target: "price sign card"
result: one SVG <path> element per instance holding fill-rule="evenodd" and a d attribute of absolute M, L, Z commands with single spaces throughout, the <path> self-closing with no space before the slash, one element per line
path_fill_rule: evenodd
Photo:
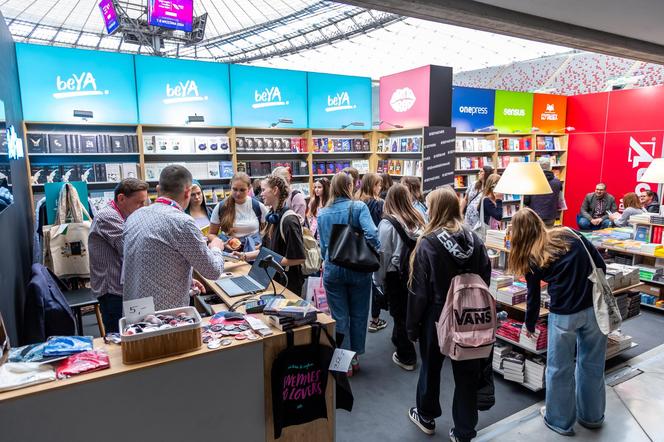
<path fill-rule="evenodd" d="M 126 301 L 123 302 L 123 309 L 127 324 L 131 324 L 139 322 L 147 315 L 154 314 L 155 310 L 153 297 L 147 297 Z"/>
<path fill-rule="evenodd" d="M 338 348 L 334 352 L 329 368 L 330 371 L 336 371 L 340 372 L 345 373 L 349 370 L 351 363 L 352 359 L 356 353 L 354 352 Z"/>

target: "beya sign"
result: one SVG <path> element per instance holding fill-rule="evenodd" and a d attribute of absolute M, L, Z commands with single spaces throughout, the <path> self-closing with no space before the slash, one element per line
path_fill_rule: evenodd
<path fill-rule="evenodd" d="M 283 101 L 281 92 L 278 86 L 272 86 L 274 87 L 266 88 L 262 91 L 256 90 L 254 92 L 254 104 L 252 104 L 252 109 L 257 109 L 269 107 L 282 106 L 286 106 L 290 103 L 287 101 Z"/>
<path fill-rule="evenodd" d="M 166 98 L 161 101 L 167 105 L 173 104 L 208 100 L 208 96 L 201 96 L 196 81 L 192 80 L 188 80 L 184 82 L 179 82 L 171 87 L 171 83 L 166 83 Z"/>
<path fill-rule="evenodd" d="M 75 74 L 68 78 L 62 78 L 58 75 L 56 78 L 56 88 L 58 92 L 52 94 L 55 99 L 62 99 L 86 96 L 106 95 L 110 94 L 108 90 L 98 90 L 96 80 L 94 76 L 91 72 L 83 72 L 79 75 Z"/>
<path fill-rule="evenodd" d="M 328 95 L 327 102 L 326 112 L 333 112 L 354 109 L 358 106 L 351 104 L 350 99 L 349 93 L 344 91 L 336 94 L 336 96 L 332 96 Z"/>
<path fill-rule="evenodd" d="M 23 142 L 17 135 L 14 126 L 10 126 L 6 130 L 7 141 L 8 149 L 8 155 L 10 159 L 19 159 L 24 157 L 24 151 Z"/>

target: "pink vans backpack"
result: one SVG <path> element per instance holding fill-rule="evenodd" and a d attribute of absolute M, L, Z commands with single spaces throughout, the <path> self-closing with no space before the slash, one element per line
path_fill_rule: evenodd
<path fill-rule="evenodd" d="M 464 273 L 453 278 L 448 291 L 446 301 L 436 326 L 438 339 L 441 353 L 455 360 L 464 360 L 488 358 L 491 354 L 495 342 L 496 320 L 496 310 L 495 301 L 486 284 L 478 274 Z"/>

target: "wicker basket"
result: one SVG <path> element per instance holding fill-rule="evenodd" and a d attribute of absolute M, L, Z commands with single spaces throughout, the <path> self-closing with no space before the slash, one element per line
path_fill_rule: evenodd
<path fill-rule="evenodd" d="M 201 347 L 202 343 L 201 336 L 201 317 L 193 307 L 183 307 L 183 308 L 159 311 L 155 314 L 162 314 L 175 315 L 184 312 L 196 319 L 195 323 L 157 331 L 126 336 L 122 334 L 122 356 L 124 364 L 133 364 L 193 351 Z M 125 317 L 120 320 L 121 331 L 126 327 Z"/>

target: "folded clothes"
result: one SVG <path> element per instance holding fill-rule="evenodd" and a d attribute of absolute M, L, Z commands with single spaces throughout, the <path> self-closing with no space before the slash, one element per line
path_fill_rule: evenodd
<path fill-rule="evenodd" d="M 8 362 L 0 366 L 0 392 L 17 389 L 33 385 L 52 381 L 56 379 L 55 372 L 51 366 L 47 364 L 27 363 L 20 363 Z"/>
<path fill-rule="evenodd" d="M 67 378 L 79 374 L 105 369 L 110 367 L 110 363 L 109 358 L 106 352 L 101 350 L 95 351 L 87 351 L 70 356 L 59 365 L 56 371 L 58 379 Z"/>
<path fill-rule="evenodd" d="M 44 356 L 66 356 L 85 351 L 92 350 L 93 348 L 93 338 L 90 336 L 53 336 L 48 338 L 46 347 L 44 350 Z"/>

